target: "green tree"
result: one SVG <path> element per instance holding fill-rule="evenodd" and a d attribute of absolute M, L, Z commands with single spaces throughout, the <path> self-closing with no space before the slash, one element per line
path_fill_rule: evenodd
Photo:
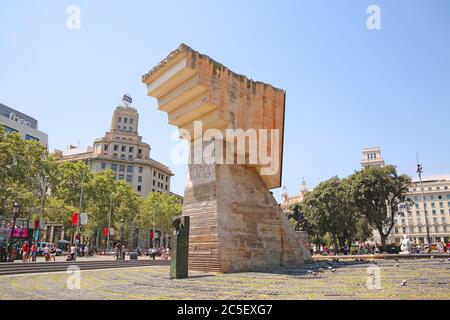
<path fill-rule="evenodd" d="M 303 201 L 301 205 L 304 218 L 302 225 L 307 232 L 311 240 L 316 243 L 324 241 L 324 238 L 330 237 L 332 242 L 336 248 L 341 249 L 346 245 L 350 248 L 353 241 L 359 238 L 367 235 L 366 231 L 359 227 L 362 218 L 358 211 L 351 195 L 351 185 L 347 179 L 340 180 L 337 176 L 321 183 L 312 191 L 305 194 Z"/>
<path fill-rule="evenodd" d="M 13 203 L 16 201 L 21 205 L 20 218 L 27 218 L 31 219 L 33 216 L 42 215 L 48 195 L 48 189 L 56 169 L 56 164 L 53 158 L 49 156 L 46 147 L 35 141 L 27 141 L 23 139 L 16 133 L 4 133 L 3 127 L 0 132 L 0 214 L 10 216 Z"/>
<path fill-rule="evenodd" d="M 177 197 L 164 193 L 156 193 L 154 192 L 149 194 L 144 200 L 141 207 L 139 218 L 139 224 L 148 230 L 153 229 L 153 222 L 155 225 L 156 229 L 162 231 L 164 236 L 171 233 L 172 229 L 172 221 L 175 216 L 181 215 L 182 207 Z"/>
<path fill-rule="evenodd" d="M 353 195 L 355 203 L 359 210 L 373 227 L 377 229 L 380 235 L 383 251 L 386 247 L 386 240 L 395 224 L 394 219 L 399 212 L 399 205 L 407 201 L 407 193 L 411 184 L 411 179 L 405 175 L 398 175 L 395 166 L 387 166 L 385 167 L 369 167 L 355 173 L 349 178 L 351 182 Z"/>

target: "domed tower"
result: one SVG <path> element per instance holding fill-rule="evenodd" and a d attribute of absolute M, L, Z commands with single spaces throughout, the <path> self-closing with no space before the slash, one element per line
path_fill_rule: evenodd
<path fill-rule="evenodd" d="M 303 196 L 307 191 L 308 193 L 308 190 L 305 179 L 302 176 L 302 181 L 300 191 L 300 195 Z"/>
<path fill-rule="evenodd" d="M 287 190 L 287 187 L 285 186 L 283 186 L 282 189 L 283 190 L 281 196 L 281 204 L 284 204 L 288 202 L 289 198 Z"/>

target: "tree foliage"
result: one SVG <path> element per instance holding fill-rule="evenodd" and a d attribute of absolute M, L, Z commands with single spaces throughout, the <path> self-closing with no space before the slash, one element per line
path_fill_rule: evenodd
<path fill-rule="evenodd" d="M 25 218 L 63 224 L 68 237 L 73 235 L 75 228 L 72 224 L 72 214 L 79 211 L 88 213 L 88 223 L 79 230 L 86 240 L 99 239 L 103 234 L 103 229 L 108 226 L 109 215 L 111 211 L 111 225 L 116 231 L 116 240 L 122 226 L 120 220 L 124 220 L 124 240 L 126 241 L 132 228 L 147 228 L 152 225 L 153 217 L 153 208 L 156 208 L 156 225 L 159 230 L 170 233 L 172 226 L 172 217 L 181 213 L 181 205 L 175 196 L 157 193 L 150 193 L 146 199 L 141 198 L 133 189 L 131 185 L 122 180 L 116 180 L 112 170 L 105 170 L 94 174 L 84 161 L 57 163 L 44 146 L 38 142 L 24 140 L 16 133 L 6 133 L 0 125 L 0 215 L 8 218 L 12 218 L 12 205 L 16 201 L 21 205 L 20 218 Z"/>
<path fill-rule="evenodd" d="M 407 195 L 411 180 L 407 175 L 398 175 L 395 166 L 387 166 L 385 167 L 370 167 L 355 173 L 350 178 L 352 186 L 352 194 L 357 207 L 371 225 L 377 229 L 380 234 L 383 249 L 386 244 L 386 239 L 390 233 L 395 223 L 394 220 L 399 212 L 399 207 L 402 202 L 408 204 Z"/>

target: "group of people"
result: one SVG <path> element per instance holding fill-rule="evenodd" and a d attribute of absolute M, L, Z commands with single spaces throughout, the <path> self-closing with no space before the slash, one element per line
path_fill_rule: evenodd
<path fill-rule="evenodd" d="M 161 260 L 169 260 L 171 255 L 171 251 L 169 247 L 165 248 L 157 248 L 155 247 L 142 249 L 138 247 L 135 251 L 140 257 L 143 254 L 148 255 L 150 259 L 156 260 L 156 257 L 161 257 Z M 120 246 L 118 243 L 115 247 L 115 252 L 116 258 L 117 260 L 122 259 L 120 260 L 125 260 L 125 257 L 126 253 L 133 251 L 132 250 L 124 245 Z"/>
<path fill-rule="evenodd" d="M 69 245 L 68 250 L 68 255 L 66 259 L 68 261 L 72 261 L 76 260 L 76 257 L 79 256 L 89 257 L 89 247 L 87 244 L 83 245 L 77 245 L 79 246 L 72 244 L 74 245 Z"/>
<path fill-rule="evenodd" d="M 36 262 L 36 260 L 38 252 L 38 248 L 35 242 L 32 242 L 31 247 L 27 241 L 25 241 L 22 245 L 21 251 L 22 259 L 23 262 Z M 56 255 L 57 251 L 56 247 L 53 243 L 49 246 L 43 243 L 42 252 L 42 253 L 45 259 L 45 261 L 52 261 L 50 260 L 56 261 Z"/>
<path fill-rule="evenodd" d="M 338 249 L 332 244 L 328 246 L 324 244 L 319 245 L 315 244 L 310 249 L 311 254 L 330 255 L 337 255 L 339 254 L 344 255 L 355 254 L 355 252 L 351 251 L 349 247 L 345 246 L 339 249 Z M 377 242 L 371 243 L 365 242 L 367 243 L 359 243 L 358 254 L 362 255 L 367 254 L 375 254 L 380 253 L 380 246 Z"/>
<path fill-rule="evenodd" d="M 359 253 L 360 255 L 369 254 L 376 254 L 380 253 L 380 247 L 378 243 L 379 242 L 372 243 L 372 244 L 367 242 L 365 243 L 360 243 L 359 248 Z"/>

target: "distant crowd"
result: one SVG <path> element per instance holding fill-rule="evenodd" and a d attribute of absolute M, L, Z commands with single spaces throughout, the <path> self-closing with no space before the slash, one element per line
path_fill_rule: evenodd
<path fill-rule="evenodd" d="M 315 244 L 310 246 L 310 253 L 314 255 L 344 255 L 357 254 L 362 255 L 377 254 L 381 253 L 381 246 L 378 242 L 366 243 L 360 243 L 356 246 L 352 246 L 351 250 L 348 246 L 346 246 L 340 249 L 336 249 L 335 246 L 331 245 L 328 246 L 324 244 Z M 412 253 L 417 253 L 417 254 L 430 252 L 443 254 L 450 253 L 450 240 L 447 243 L 439 241 L 432 244 L 431 249 L 427 244 L 423 244 L 419 245 L 414 244 L 412 248 Z"/>

